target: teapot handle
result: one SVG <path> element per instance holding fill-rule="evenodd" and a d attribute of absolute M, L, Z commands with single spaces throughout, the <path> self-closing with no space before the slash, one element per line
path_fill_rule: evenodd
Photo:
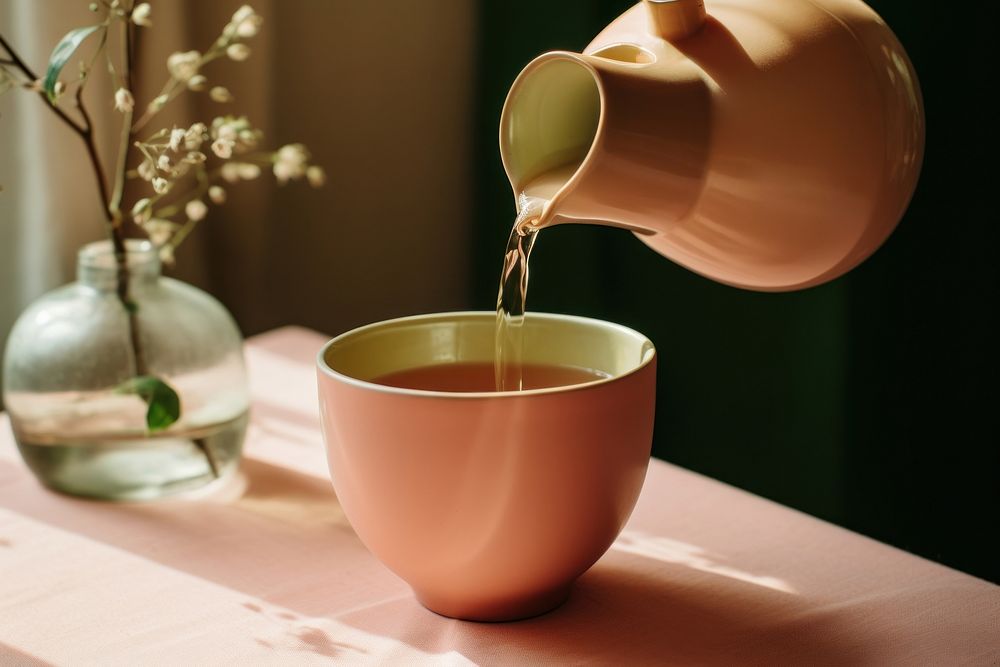
<path fill-rule="evenodd" d="M 644 0 L 644 4 L 649 12 L 656 34 L 667 41 L 679 40 L 692 35 L 700 29 L 706 18 L 706 12 L 703 0 Z"/>

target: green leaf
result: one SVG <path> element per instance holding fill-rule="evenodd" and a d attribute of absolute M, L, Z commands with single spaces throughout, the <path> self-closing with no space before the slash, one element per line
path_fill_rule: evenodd
<path fill-rule="evenodd" d="M 180 418 L 181 410 L 180 399 L 176 391 L 160 378 L 153 376 L 138 376 L 123 383 L 116 388 L 115 393 L 122 394 L 134 394 L 141 398 L 148 406 L 146 417 L 147 427 L 150 432 L 154 432 L 166 429 Z"/>
<path fill-rule="evenodd" d="M 55 87 L 62 69 L 82 42 L 90 35 L 103 26 L 95 25 L 75 29 L 66 34 L 56 46 L 51 54 L 43 85 L 44 90 L 50 102 L 55 104 Z"/>

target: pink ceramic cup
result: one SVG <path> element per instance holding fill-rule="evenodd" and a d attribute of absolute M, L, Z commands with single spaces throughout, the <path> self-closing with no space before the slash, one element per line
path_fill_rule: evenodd
<path fill-rule="evenodd" d="M 330 471 L 341 505 L 361 540 L 384 564 L 410 584 L 421 604 L 440 614 L 461 619 L 495 621 L 523 618 L 546 612 L 564 602 L 574 581 L 609 548 L 631 513 L 643 483 L 650 453 L 655 401 L 655 349 L 640 333 L 615 324 L 572 316 L 532 313 L 526 318 L 524 361 L 601 370 L 611 377 L 583 384 L 518 392 L 455 393 L 387 387 L 369 381 L 395 371 L 454 362 L 485 362 L 493 359 L 495 313 L 469 312 L 409 317 L 365 326 L 331 340 L 318 355 L 318 374 L 321 415 Z"/>

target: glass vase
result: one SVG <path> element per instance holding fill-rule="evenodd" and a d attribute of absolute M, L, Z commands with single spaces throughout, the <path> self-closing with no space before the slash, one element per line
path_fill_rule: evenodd
<path fill-rule="evenodd" d="M 117 267 L 110 242 L 85 245 L 78 254 L 78 281 L 46 294 L 21 313 L 8 338 L 4 363 L 4 402 L 22 458 L 44 486 L 64 493 L 113 500 L 152 499 L 200 487 L 233 471 L 238 465 L 248 419 L 249 398 L 239 330 L 226 309 L 209 294 L 179 281 L 162 276 L 157 250 L 147 242 L 127 242 L 130 308 L 126 308 L 117 294 Z M 156 378 L 179 396 L 179 415 L 167 426 L 153 422 L 148 394 L 135 390 L 137 378 Z"/>

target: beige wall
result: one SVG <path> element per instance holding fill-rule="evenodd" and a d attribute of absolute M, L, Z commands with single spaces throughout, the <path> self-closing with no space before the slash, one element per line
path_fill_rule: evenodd
<path fill-rule="evenodd" d="M 272 142 L 306 142 L 329 173 L 329 185 L 318 192 L 300 184 L 262 188 L 203 232 L 207 253 L 201 257 L 207 279 L 251 333 L 285 323 L 305 324 L 331 333 L 385 317 L 467 306 L 466 244 L 470 219 L 474 4 L 465 0 L 384 1 L 276 0 L 260 7 L 267 19 L 270 59 L 223 66 L 240 79 L 231 87 L 238 98 L 251 101 Z M 214 20 L 195 20 L 201 44 L 213 38 L 206 26 L 221 24 L 231 8 L 213 3 Z"/>
<path fill-rule="evenodd" d="M 230 85 L 238 100 L 233 106 L 216 105 L 201 97 L 179 106 L 165 121 L 190 122 L 230 110 L 244 112 L 266 132 L 270 144 L 305 142 L 329 174 L 329 186 L 317 192 L 298 182 L 279 188 L 268 178 L 233 188 L 229 205 L 213 211 L 180 254 L 176 275 L 205 287 L 226 302 L 248 334 L 291 322 L 334 333 L 365 322 L 398 315 L 467 306 L 466 234 L 470 223 L 472 94 L 475 4 L 466 0 L 259 0 L 253 3 L 267 21 L 248 63 L 213 63 L 205 73 Z M 101 236 L 100 219 L 83 156 L 70 134 L 44 115 L 37 100 L 7 95 L 0 102 L 0 323 L 0 337 L 4 337 L 20 308 L 46 290 L 72 279 L 74 251 L 81 243 Z M 163 82 L 165 56 L 172 50 L 205 48 L 241 0 L 153 2 L 154 29 L 145 32 L 139 61 L 147 96 Z M 87 22 L 86 0 L 0 0 L 0 28 L 41 70 L 54 42 L 68 29 Z M 92 105 L 109 114 L 104 97 Z M 49 173 L 57 184 L 45 185 Z"/>

